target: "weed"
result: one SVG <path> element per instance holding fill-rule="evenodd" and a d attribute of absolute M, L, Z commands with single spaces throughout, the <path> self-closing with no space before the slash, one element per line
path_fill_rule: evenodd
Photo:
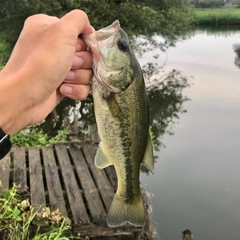
<path fill-rule="evenodd" d="M 40 130 L 38 130 L 33 127 L 29 127 L 17 133 L 13 136 L 11 137 L 11 141 L 13 145 L 28 147 L 33 146 L 37 147 L 44 146 L 52 145 L 55 143 L 62 141 L 66 141 L 69 133 L 68 129 L 59 130 L 56 136 L 52 137 L 48 136 L 50 135 L 45 134 Z"/>
<path fill-rule="evenodd" d="M 59 240 L 80 239 L 84 240 L 78 236 L 65 236 L 67 231 L 71 230 L 71 226 L 66 224 L 66 219 L 62 218 L 64 217 L 56 218 L 59 220 L 54 223 L 53 221 L 53 216 L 56 217 L 56 213 L 52 212 L 47 207 L 48 216 L 52 224 L 50 229 L 46 232 L 42 233 L 39 226 L 37 230 L 33 237 L 30 237 L 30 229 L 32 221 L 40 216 L 40 212 L 34 210 L 30 205 L 29 201 L 25 200 L 22 201 L 21 196 L 17 193 L 18 187 L 15 183 L 11 189 L 7 189 L 2 193 L 2 197 L 0 199 L 0 231 L 3 235 L 3 240 Z M 0 187 L 2 184 L 0 180 Z M 55 223 L 61 224 L 59 225 Z"/>

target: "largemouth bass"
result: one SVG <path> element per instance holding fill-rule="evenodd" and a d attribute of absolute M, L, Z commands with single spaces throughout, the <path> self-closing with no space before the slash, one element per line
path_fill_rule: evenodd
<path fill-rule="evenodd" d="M 118 188 L 108 212 L 107 220 L 107 224 L 112 227 L 116 227 L 128 223 L 137 226 L 143 226 L 145 221 L 145 213 L 142 195 L 139 182 L 140 168 L 141 162 L 153 172 L 154 171 L 153 160 L 153 151 L 151 141 L 149 137 L 149 122 L 148 103 L 144 80 L 140 66 L 129 44 L 128 36 L 121 28 L 118 20 L 109 26 L 89 35 L 84 35 L 83 39 L 90 48 L 93 58 L 93 68 L 94 76 L 92 82 L 92 91 L 94 102 L 94 110 L 99 134 L 101 141 L 95 157 L 95 165 L 99 168 L 104 168 L 110 165 L 114 165 L 118 180 Z"/>

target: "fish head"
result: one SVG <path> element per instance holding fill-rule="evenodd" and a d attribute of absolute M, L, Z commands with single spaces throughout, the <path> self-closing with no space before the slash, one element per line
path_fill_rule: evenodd
<path fill-rule="evenodd" d="M 109 26 L 105 28 L 99 30 L 91 34 L 87 35 L 83 35 L 83 39 L 89 47 L 93 57 L 93 69 L 94 75 L 98 83 L 103 87 L 110 92 L 118 93 L 125 90 L 129 86 L 133 80 L 134 73 L 140 69 L 138 62 L 129 44 L 128 34 L 121 28 L 118 19 Z"/>

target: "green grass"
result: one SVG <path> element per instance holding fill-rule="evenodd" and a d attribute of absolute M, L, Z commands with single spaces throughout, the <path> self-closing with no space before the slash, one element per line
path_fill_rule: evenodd
<path fill-rule="evenodd" d="M 67 141 L 67 137 L 69 133 L 69 131 L 67 128 L 62 130 L 59 130 L 57 134 L 53 137 L 49 136 L 49 135 L 44 133 L 40 130 L 36 129 L 33 125 L 32 127 L 28 127 L 20 131 L 11 137 L 11 141 L 13 145 L 20 146 L 28 147 L 32 146 L 37 147 L 53 145 L 53 144 L 64 141 Z"/>
<path fill-rule="evenodd" d="M 240 27 L 240 9 L 236 8 L 218 8 L 214 9 L 194 9 L 193 11 L 193 15 L 196 22 L 200 25 L 224 25 L 235 26 L 239 25 Z"/>
<path fill-rule="evenodd" d="M 17 191 L 19 186 L 13 185 L 13 187 L 4 191 L 1 195 L 0 200 L 0 232 L 4 231 L 3 240 L 56 240 L 83 239 L 78 236 L 68 236 L 67 232 L 71 229 L 71 225 L 67 224 L 68 220 L 63 217 L 59 211 L 51 212 L 50 208 L 46 208 L 46 211 L 42 212 L 35 211 L 27 200 L 22 200 L 20 195 L 18 195 Z M 30 230 L 31 224 L 34 219 L 40 219 L 44 217 L 48 219 L 51 226 L 48 231 L 42 232 L 40 226 L 37 230 L 34 236 L 30 237 Z M 1 180 L 0 185 L 1 187 Z"/>

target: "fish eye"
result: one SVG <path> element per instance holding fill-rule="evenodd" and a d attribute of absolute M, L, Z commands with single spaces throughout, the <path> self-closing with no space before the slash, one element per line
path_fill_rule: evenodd
<path fill-rule="evenodd" d="M 124 40 L 120 39 L 118 42 L 118 46 L 119 50 L 124 51 L 126 51 L 128 47 L 128 44 L 126 40 Z"/>

